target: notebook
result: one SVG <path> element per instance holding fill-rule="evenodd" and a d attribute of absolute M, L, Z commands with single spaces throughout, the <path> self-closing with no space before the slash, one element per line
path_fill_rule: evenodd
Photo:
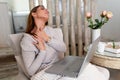
<path fill-rule="evenodd" d="M 94 52 L 95 52 L 96 49 L 99 41 L 100 41 L 100 37 L 98 37 L 93 43 L 87 53 L 85 57 L 73 56 L 67 56 L 63 59 L 57 62 L 56 62 L 49 68 L 45 71 L 46 73 L 55 74 L 68 77 L 76 78 L 82 73 L 85 68 L 89 63 L 92 57 Z"/>

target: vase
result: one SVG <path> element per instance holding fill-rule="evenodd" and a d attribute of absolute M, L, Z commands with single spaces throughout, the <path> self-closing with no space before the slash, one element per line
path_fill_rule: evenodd
<path fill-rule="evenodd" d="M 101 29 L 93 29 L 92 32 L 92 42 L 96 40 L 100 35 L 101 33 Z"/>

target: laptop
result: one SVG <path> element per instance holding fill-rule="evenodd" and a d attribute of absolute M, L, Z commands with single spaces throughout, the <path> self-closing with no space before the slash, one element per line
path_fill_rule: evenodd
<path fill-rule="evenodd" d="M 56 62 L 50 67 L 48 69 L 47 68 L 45 72 L 47 73 L 61 75 L 59 76 L 64 76 L 73 78 L 77 78 L 83 71 L 89 63 L 93 55 L 93 54 L 95 51 L 97 47 L 99 40 L 100 42 L 100 37 L 98 37 L 92 44 L 85 57 L 73 56 L 67 56 L 61 60 Z"/>

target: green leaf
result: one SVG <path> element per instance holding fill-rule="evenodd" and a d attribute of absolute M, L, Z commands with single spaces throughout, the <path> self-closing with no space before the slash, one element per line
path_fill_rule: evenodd
<path fill-rule="evenodd" d="M 92 29 L 95 27 L 92 25 L 87 26 L 90 27 Z"/>
<path fill-rule="evenodd" d="M 92 28 L 92 25 L 87 26 L 91 28 Z"/>
<path fill-rule="evenodd" d="M 113 47 L 115 50 L 115 43 L 113 39 L 112 45 L 113 43 Z"/>
<path fill-rule="evenodd" d="M 97 19 L 94 20 L 96 21 L 94 22 L 99 23 L 99 20 Z"/>
<path fill-rule="evenodd" d="M 97 26 L 97 24 L 92 25 L 95 26 Z"/>

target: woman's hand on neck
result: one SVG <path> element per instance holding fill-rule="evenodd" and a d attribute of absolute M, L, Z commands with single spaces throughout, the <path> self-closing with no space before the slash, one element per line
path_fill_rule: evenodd
<path fill-rule="evenodd" d="M 45 26 L 46 20 L 42 19 L 35 19 L 35 25 L 36 25 L 32 31 L 33 33 L 39 37 L 41 37 L 41 40 L 42 38 L 45 42 L 49 42 L 48 41 L 50 38 L 46 33 L 44 30 Z"/>

